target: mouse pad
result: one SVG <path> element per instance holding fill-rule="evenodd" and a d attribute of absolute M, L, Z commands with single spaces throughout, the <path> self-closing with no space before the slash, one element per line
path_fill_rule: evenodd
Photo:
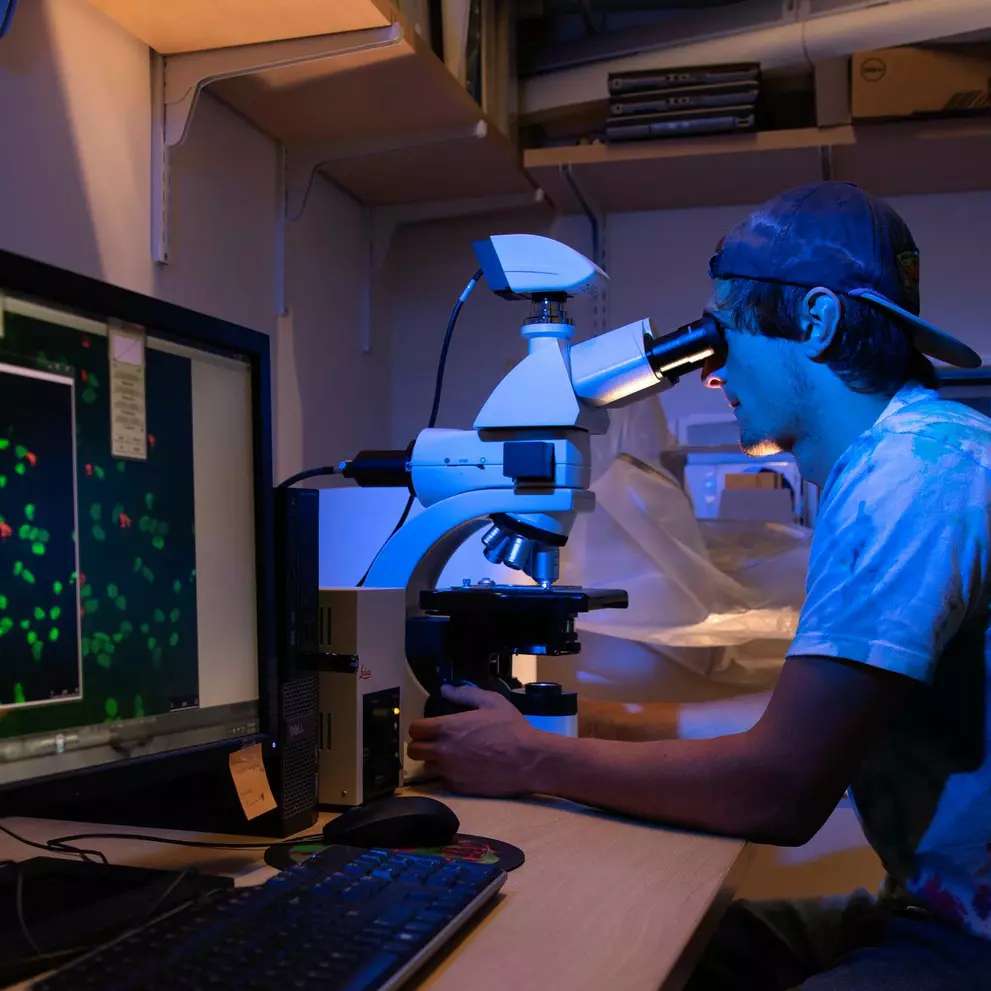
<path fill-rule="evenodd" d="M 424 855 L 441 856 L 449 859 L 496 865 L 508 872 L 520 867 L 525 861 L 524 853 L 520 848 L 498 840 L 472 835 L 458 833 L 450 844 L 443 847 L 425 848 L 402 848 L 401 852 Z M 269 847 L 266 851 L 264 859 L 269 866 L 279 870 L 286 870 L 307 859 L 325 848 L 325 844 L 318 842 L 295 844 L 280 844 Z"/>

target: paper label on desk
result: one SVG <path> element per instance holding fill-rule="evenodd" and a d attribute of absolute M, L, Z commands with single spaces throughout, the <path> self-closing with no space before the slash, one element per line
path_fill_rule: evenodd
<path fill-rule="evenodd" d="M 109 350 L 111 433 L 111 453 L 113 457 L 147 461 L 147 426 L 145 380 L 145 334 L 141 328 L 111 324 L 109 328 Z"/>
<path fill-rule="evenodd" d="M 231 774 L 243 810 L 247 819 L 251 820 L 264 813 L 275 809 L 277 805 L 271 790 L 263 762 L 261 744 L 257 743 L 230 754 L 229 759 Z"/>

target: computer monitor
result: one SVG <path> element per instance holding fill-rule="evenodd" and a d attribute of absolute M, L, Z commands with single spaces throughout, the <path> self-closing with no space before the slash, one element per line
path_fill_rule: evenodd
<path fill-rule="evenodd" d="M 137 781 L 159 797 L 189 789 L 192 775 L 205 794 L 177 809 L 179 825 L 217 829 L 219 806 L 228 829 L 280 833 L 312 823 L 315 798 L 284 778 L 284 696 L 299 697 L 299 686 L 285 686 L 273 650 L 272 496 L 268 339 L 262 334 L 0 252 L 0 804 L 9 812 L 63 812 L 56 798 L 96 799 L 100 811 L 128 805 L 128 794 Z M 230 753 L 258 742 L 280 807 L 259 823 L 237 815 L 237 792 L 226 764 Z M 156 814 L 142 798 L 135 821 L 154 822 Z M 289 762 L 298 770 L 308 755 L 301 750 Z"/>

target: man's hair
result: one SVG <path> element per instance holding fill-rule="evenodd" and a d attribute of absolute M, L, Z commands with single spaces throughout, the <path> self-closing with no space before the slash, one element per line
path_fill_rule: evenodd
<path fill-rule="evenodd" d="M 892 397 L 906 382 L 916 382 L 933 389 L 939 384 L 933 365 L 912 343 L 909 331 L 895 314 L 856 298 L 839 294 L 843 312 L 835 337 L 821 357 L 826 365 L 854 392 Z M 786 284 L 731 277 L 725 298 L 720 301 L 720 307 L 730 315 L 735 329 L 774 338 L 800 341 L 803 337 L 799 321 L 799 306 L 809 289 Z"/>

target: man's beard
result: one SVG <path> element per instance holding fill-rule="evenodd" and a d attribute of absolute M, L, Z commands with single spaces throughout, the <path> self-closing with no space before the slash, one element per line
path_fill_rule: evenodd
<path fill-rule="evenodd" d="M 786 449 L 782 444 L 771 438 L 761 436 L 754 433 L 748 433 L 741 431 L 740 448 L 747 455 L 753 458 L 785 453 Z"/>

